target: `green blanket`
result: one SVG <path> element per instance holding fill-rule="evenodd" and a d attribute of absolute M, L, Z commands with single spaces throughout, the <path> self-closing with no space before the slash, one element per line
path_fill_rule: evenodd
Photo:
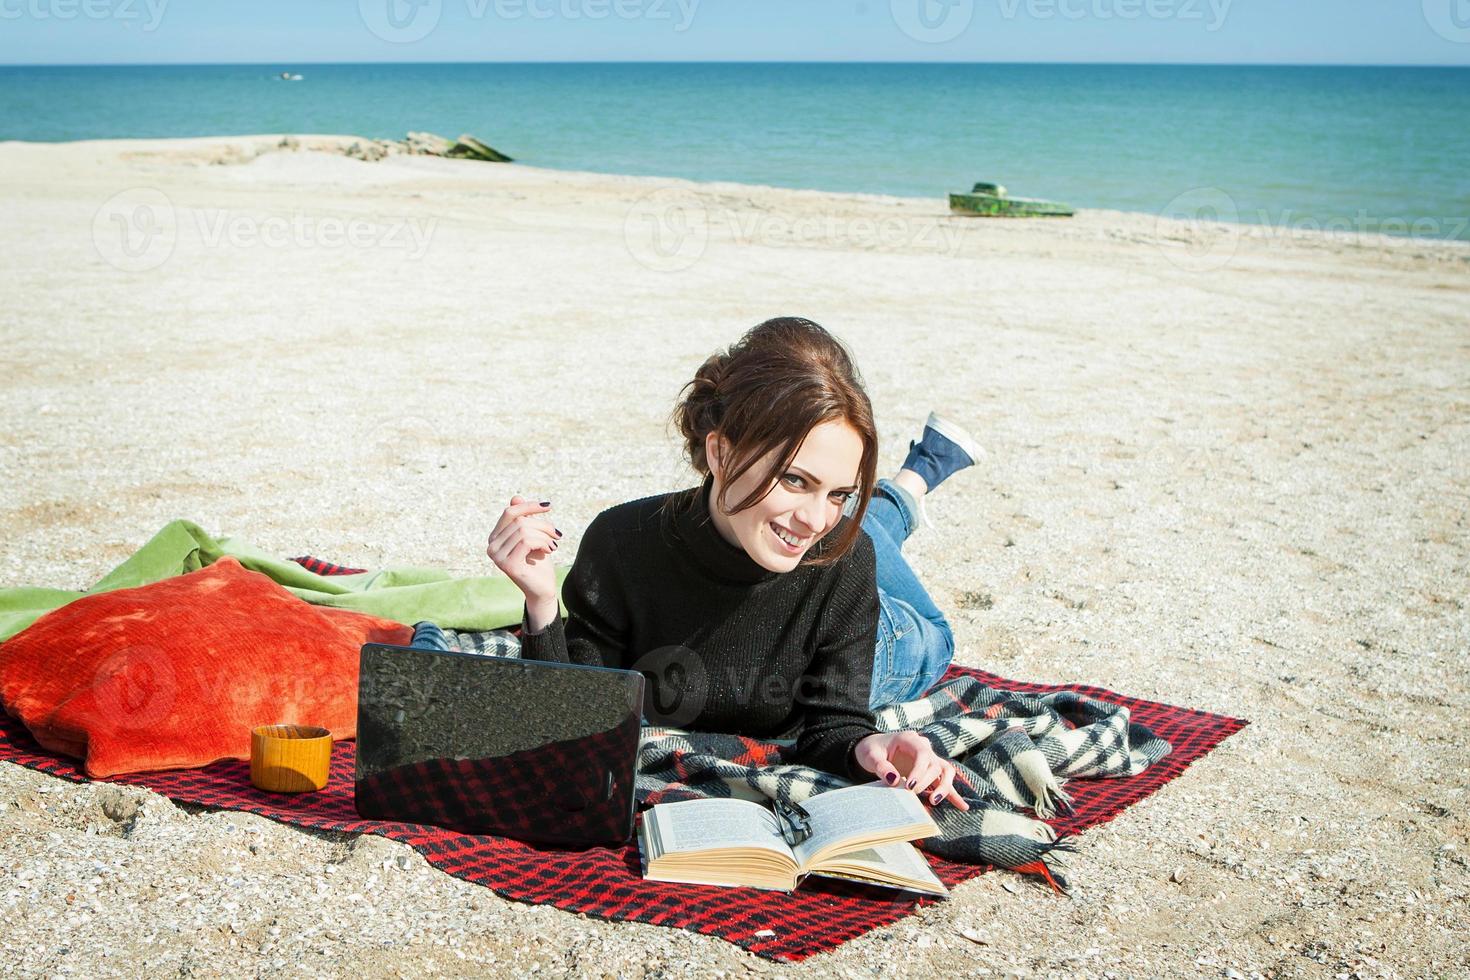
<path fill-rule="evenodd" d="M 409 625 L 428 619 L 447 629 L 486 630 L 520 624 L 524 599 L 518 587 L 503 575 L 453 578 L 441 570 L 407 567 L 391 568 L 348 575 L 321 576 L 292 561 L 274 558 L 233 537 L 214 538 L 190 521 L 176 520 L 163 527 L 150 541 L 85 592 L 39 587 L 0 588 L 0 642 L 10 638 L 47 612 L 88 594 L 144 585 L 197 570 L 227 555 L 236 558 L 245 568 L 262 573 L 301 598 L 314 604 L 357 610 Z M 563 581 L 568 569 L 559 567 L 558 583 Z"/>

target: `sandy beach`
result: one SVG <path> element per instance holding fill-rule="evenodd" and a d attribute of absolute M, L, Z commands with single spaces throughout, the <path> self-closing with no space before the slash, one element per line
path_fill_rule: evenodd
<path fill-rule="evenodd" d="M 359 566 L 424 565 L 489 575 L 484 537 L 513 492 L 551 501 L 569 564 L 581 530 L 605 506 L 695 482 L 665 422 L 679 390 L 704 357 L 770 315 L 809 315 L 849 343 L 866 375 L 891 473 L 932 408 L 968 422 L 990 456 L 937 491 L 906 553 L 956 628 L 959 662 L 1023 680 L 1083 683 L 1250 719 L 1252 723 L 1151 798 L 1083 836 L 1069 859 L 1070 899 L 1001 872 L 962 885 L 951 899 L 789 970 L 809 976 L 1416 977 L 1469 976 L 1470 751 L 1460 730 L 1470 706 L 1470 246 L 1460 243 L 1160 220 L 1150 215 L 1085 210 L 1069 221 L 1003 222 L 949 216 L 945 202 L 602 175 L 420 157 L 364 162 L 340 153 L 352 137 L 247 138 L 0 145 L 0 246 L 6 257 L 0 586 L 87 587 L 175 517 L 285 556 L 311 554 Z M 131 787 L 73 784 L 0 763 L 0 965 L 21 976 L 737 975 L 786 971 L 720 940 L 648 925 L 612 924 L 514 903 L 432 869 L 408 847 L 373 837 L 308 833 L 245 814 L 201 811 Z"/>

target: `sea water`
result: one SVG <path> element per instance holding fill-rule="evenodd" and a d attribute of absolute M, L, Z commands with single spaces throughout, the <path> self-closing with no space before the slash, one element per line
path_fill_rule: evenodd
<path fill-rule="evenodd" d="M 1292 228 L 1323 227 L 1470 240 L 1470 68 L 846 63 L 499 63 L 0 68 L 0 139 L 49 141 L 120 137 L 168 137 L 289 132 L 349 134 L 399 139 L 411 130 L 475 135 L 523 163 L 547 167 L 936 198 L 983 180 L 1005 184 L 1014 195 L 1057 199 L 1079 207 L 1207 216 Z"/>

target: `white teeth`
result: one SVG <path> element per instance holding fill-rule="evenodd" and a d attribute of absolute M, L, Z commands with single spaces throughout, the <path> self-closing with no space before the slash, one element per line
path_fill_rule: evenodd
<path fill-rule="evenodd" d="M 773 523 L 771 526 L 773 530 L 777 535 L 782 540 L 793 547 L 800 547 L 801 540 L 793 537 Z"/>

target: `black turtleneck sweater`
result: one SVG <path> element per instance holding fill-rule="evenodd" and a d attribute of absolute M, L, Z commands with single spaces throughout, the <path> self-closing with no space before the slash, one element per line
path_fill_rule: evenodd
<path fill-rule="evenodd" d="M 646 675 L 645 717 L 652 724 L 769 738 L 797 738 L 795 760 L 859 782 L 872 778 L 852 758 L 857 741 L 876 731 L 868 706 L 879 613 L 873 544 L 866 534 L 859 534 L 847 556 L 825 569 L 803 564 L 786 573 L 770 572 L 722 537 L 709 515 L 710 477 L 698 488 L 627 502 L 600 513 L 586 529 L 560 595 L 570 618 L 555 618 L 540 634 L 530 634 L 523 618 L 522 657 L 529 659 L 640 670 Z M 849 516 L 812 549 L 813 556 L 846 529 Z"/>

